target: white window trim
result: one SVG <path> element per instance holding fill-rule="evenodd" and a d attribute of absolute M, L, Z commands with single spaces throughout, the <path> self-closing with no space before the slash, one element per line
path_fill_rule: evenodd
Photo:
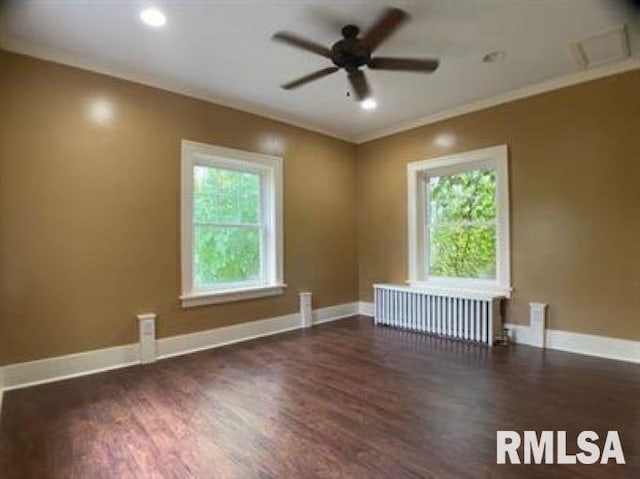
<path fill-rule="evenodd" d="M 408 184 L 408 265 L 409 277 L 407 282 L 412 286 L 423 289 L 446 290 L 453 292 L 471 291 L 503 295 L 510 298 L 511 290 L 510 229 L 508 157 L 508 145 L 497 146 L 407 164 Z M 437 278 L 427 276 L 428 254 L 424 229 L 426 183 L 424 179 L 428 176 L 448 175 L 482 167 L 493 169 L 496 173 L 496 202 L 497 209 L 496 280 L 484 280 L 457 278 Z"/>
<path fill-rule="evenodd" d="M 282 294 L 286 285 L 283 278 L 283 164 L 282 158 L 183 140 L 181 152 L 181 250 L 182 272 L 182 292 L 180 299 L 183 307 L 192 307 Z M 193 169 L 195 165 L 216 166 L 226 165 L 235 169 L 261 173 L 266 177 L 271 188 L 262 188 L 261 206 L 271 212 L 267 218 L 267 232 L 262 239 L 268 243 L 264 249 L 266 257 L 263 263 L 266 267 L 264 274 L 266 281 L 257 283 L 248 283 L 240 288 L 238 284 L 230 284 L 228 288 L 202 291 L 195 291 L 193 283 Z"/>

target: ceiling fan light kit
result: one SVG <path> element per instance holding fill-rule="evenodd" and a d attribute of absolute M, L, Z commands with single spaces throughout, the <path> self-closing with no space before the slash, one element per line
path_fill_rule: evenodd
<path fill-rule="evenodd" d="M 360 102 L 360 106 L 365 110 L 373 110 L 377 107 L 377 103 L 375 99 L 373 98 L 368 98 Z"/>
<path fill-rule="evenodd" d="M 334 66 L 327 67 L 282 85 L 282 88 L 287 90 L 294 89 L 334 73 L 341 69 L 345 70 L 352 91 L 362 108 L 368 110 L 375 109 L 377 105 L 362 67 L 367 67 L 373 70 L 383 70 L 425 73 L 433 73 L 438 67 L 440 62 L 436 59 L 402 58 L 388 57 L 372 57 L 373 52 L 385 41 L 403 24 L 409 19 L 408 13 L 396 8 L 387 8 L 379 17 L 372 27 L 361 36 L 359 27 L 352 25 L 345 25 L 341 31 L 343 38 L 328 48 L 290 32 L 279 32 L 273 35 L 273 39 L 289 45 L 325 57 L 333 62 Z"/>

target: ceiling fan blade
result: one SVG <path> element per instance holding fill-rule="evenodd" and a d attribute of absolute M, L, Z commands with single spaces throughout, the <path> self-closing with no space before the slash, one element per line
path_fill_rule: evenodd
<path fill-rule="evenodd" d="M 336 67 L 328 67 L 323 69 L 307 75 L 283 85 L 282 84 L 282 88 L 287 90 L 296 88 L 305 84 L 336 72 L 340 69 Z"/>
<path fill-rule="evenodd" d="M 279 32 L 274 34 L 272 38 L 273 40 L 282 42 L 294 47 L 298 48 L 323 56 L 327 58 L 331 58 L 331 53 L 329 49 L 312 41 L 303 38 L 295 34 L 287 32 Z"/>
<path fill-rule="evenodd" d="M 370 97 L 371 94 L 369 85 L 363 71 L 357 70 L 348 74 L 348 78 L 351 84 L 353 90 L 358 100 L 358 101 L 362 101 Z"/>
<path fill-rule="evenodd" d="M 435 59 L 394 58 L 386 57 L 374 57 L 368 64 L 369 68 L 383 70 L 407 71 L 431 73 L 439 67 L 439 61 Z"/>
<path fill-rule="evenodd" d="M 397 8 L 387 8 L 382 14 L 375 23 L 364 35 L 362 39 L 362 42 L 366 48 L 368 48 L 370 52 L 374 51 L 377 47 L 389 37 L 390 37 L 395 30 L 409 18 L 409 15 L 404 11 Z"/>

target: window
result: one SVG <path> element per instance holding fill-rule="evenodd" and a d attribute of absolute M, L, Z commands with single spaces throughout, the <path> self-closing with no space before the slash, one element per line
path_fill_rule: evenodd
<path fill-rule="evenodd" d="M 183 141 L 182 150 L 182 268 L 183 280 L 182 303 L 185 307 L 280 294 L 284 287 L 282 273 L 282 159 L 187 141 Z"/>
<path fill-rule="evenodd" d="M 508 184 L 507 146 L 500 146 L 466 153 L 408 164 L 409 218 L 409 283 L 416 286 L 472 289 L 509 295 L 510 291 L 509 203 Z"/>

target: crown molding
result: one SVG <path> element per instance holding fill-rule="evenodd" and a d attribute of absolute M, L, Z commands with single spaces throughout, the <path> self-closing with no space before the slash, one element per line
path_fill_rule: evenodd
<path fill-rule="evenodd" d="M 356 137 L 321 128 L 314 124 L 296 117 L 276 112 L 269 108 L 257 106 L 240 100 L 226 98 L 200 89 L 188 86 L 176 81 L 156 78 L 142 73 L 132 73 L 116 66 L 101 62 L 93 62 L 88 58 L 61 51 L 56 52 L 57 57 L 54 61 L 41 46 L 12 42 L 2 27 L 3 16 L 0 14 L 0 46 L 7 51 L 88 71 L 113 77 L 230 108 L 331 137 L 354 144 L 360 144 L 423 126 L 540 94 L 640 68 L 640 59 L 635 56 L 622 61 L 571 73 L 560 77 L 524 87 L 442 111 L 400 123 L 396 125 Z"/>
<path fill-rule="evenodd" d="M 640 60 L 636 58 L 629 58 L 622 61 L 587 70 L 583 70 L 566 75 L 557 78 L 514 90 L 491 97 L 480 100 L 405 122 L 398 125 L 369 134 L 363 135 L 355 139 L 356 144 L 362 144 L 377 139 L 412 129 L 481 110 L 555 90 L 640 68 Z"/>

